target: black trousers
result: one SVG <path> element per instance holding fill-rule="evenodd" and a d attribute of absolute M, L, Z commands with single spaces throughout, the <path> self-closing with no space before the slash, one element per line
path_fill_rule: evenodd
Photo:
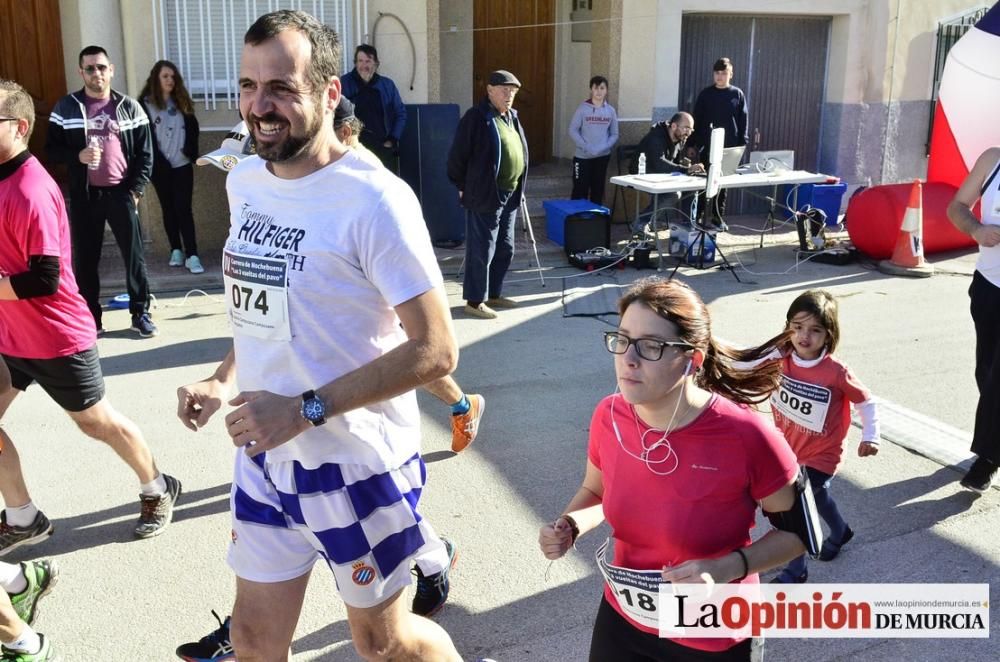
<path fill-rule="evenodd" d="M 132 315 L 140 315 L 148 311 L 150 295 L 148 279 L 144 259 L 143 239 L 136 207 L 130 191 L 124 186 L 106 188 L 90 187 L 88 196 L 83 199 L 72 197 L 70 205 L 70 220 L 74 270 L 80 291 L 94 318 L 98 328 L 102 328 L 102 310 L 100 300 L 100 287 L 99 268 L 106 222 L 110 226 L 123 257 L 126 275 L 126 288 L 130 298 L 129 308 Z"/>
<path fill-rule="evenodd" d="M 971 313 L 976 331 L 976 358 L 975 375 L 979 393 L 971 451 L 976 455 L 1000 465 L 1000 289 L 989 282 L 980 272 L 976 271 L 969 289 Z"/>
<path fill-rule="evenodd" d="M 198 255 L 192 206 L 193 188 L 193 163 L 174 168 L 153 168 L 152 180 L 162 211 L 164 229 L 172 250 L 183 250 L 188 257 Z"/>
<path fill-rule="evenodd" d="M 384 146 L 384 140 L 378 140 L 374 135 L 369 132 L 363 131 L 359 137 L 362 144 L 378 157 L 385 167 L 394 174 L 399 175 L 399 158 L 398 151 L 393 148 L 388 148 Z"/>
<path fill-rule="evenodd" d="M 588 159 L 573 158 L 573 183 L 571 199 L 588 199 L 595 204 L 603 205 L 606 180 L 606 173 L 610 155 Z"/>
<path fill-rule="evenodd" d="M 712 652 L 691 648 L 636 628 L 613 608 L 606 599 L 602 599 L 594 626 L 589 657 L 589 662 L 744 662 L 750 661 L 751 640 L 747 639 L 724 651 Z"/>

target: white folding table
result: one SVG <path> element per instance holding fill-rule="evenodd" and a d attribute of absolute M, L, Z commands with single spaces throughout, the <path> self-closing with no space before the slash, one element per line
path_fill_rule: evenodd
<path fill-rule="evenodd" d="M 669 173 L 655 173 L 642 175 L 622 175 L 611 177 L 610 182 L 615 185 L 634 189 L 636 193 L 636 219 L 640 218 L 638 195 L 640 191 L 653 195 L 653 210 L 651 225 L 655 238 L 658 255 L 658 271 L 662 268 L 662 252 L 657 223 L 659 200 L 659 195 L 700 191 L 706 188 L 706 177 Z M 824 174 L 797 170 L 792 171 L 725 175 L 719 178 L 720 189 L 761 187 L 768 186 L 776 188 L 781 185 L 792 185 L 816 183 L 824 183 L 834 178 Z"/>

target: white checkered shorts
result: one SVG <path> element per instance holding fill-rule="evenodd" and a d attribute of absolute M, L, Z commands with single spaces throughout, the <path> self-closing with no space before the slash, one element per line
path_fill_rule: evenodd
<path fill-rule="evenodd" d="M 231 496 L 232 538 L 227 561 L 239 577 L 255 582 L 270 583 L 289 580 L 305 574 L 322 557 L 333 571 L 342 600 L 350 606 L 361 608 L 376 606 L 410 583 L 410 566 L 415 557 L 443 550 L 443 544 L 427 521 L 417 512 L 417 505 L 426 477 L 426 467 L 418 454 L 398 468 L 379 474 L 364 466 L 328 463 L 306 470 L 298 461 L 268 462 L 265 453 L 252 458 L 237 451 Z"/>

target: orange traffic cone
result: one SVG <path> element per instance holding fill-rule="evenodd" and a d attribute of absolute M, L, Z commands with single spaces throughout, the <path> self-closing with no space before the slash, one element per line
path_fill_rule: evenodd
<path fill-rule="evenodd" d="M 908 205 L 904 213 L 902 223 L 894 251 L 890 260 L 883 260 L 879 262 L 878 269 L 886 274 L 914 277 L 930 277 L 934 272 L 934 268 L 925 261 L 923 252 L 922 229 L 922 188 L 920 180 L 914 180 Z"/>

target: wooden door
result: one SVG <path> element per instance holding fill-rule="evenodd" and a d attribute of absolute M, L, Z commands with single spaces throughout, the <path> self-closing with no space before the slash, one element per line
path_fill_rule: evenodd
<path fill-rule="evenodd" d="M 514 104 L 527 136 L 531 163 L 536 164 L 550 160 L 552 152 L 554 70 L 554 30 L 555 0 L 474 0 L 474 40 L 472 104 L 478 103 L 484 97 L 489 73 L 498 69 L 505 69 L 513 73 L 522 83 Z"/>
<path fill-rule="evenodd" d="M 67 93 L 65 77 L 58 0 L 0 0 L 0 78 L 14 80 L 26 88 L 35 102 L 36 116 L 35 126 L 29 145 L 31 152 L 41 160 L 45 162 L 44 147 L 50 111 L 58 100 Z"/>

